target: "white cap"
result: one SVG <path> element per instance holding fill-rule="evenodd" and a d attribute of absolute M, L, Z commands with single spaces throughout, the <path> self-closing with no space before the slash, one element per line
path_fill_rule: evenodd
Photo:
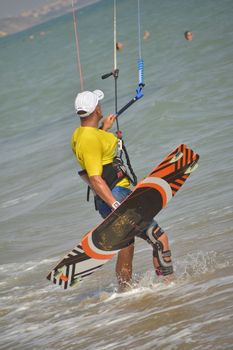
<path fill-rule="evenodd" d="M 104 93 L 100 90 L 94 90 L 93 92 L 89 91 L 85 91 L 78 94 L 75 100 L 75 109 L 77 114 L 81 117 L 86 117 L 93 113 L 95 109 L 98 104 L 99 100 L 102 100 L 104 97 Z M 83 112 L 85 113 L 80 113 L 79 115 L 79 112 Z"/>

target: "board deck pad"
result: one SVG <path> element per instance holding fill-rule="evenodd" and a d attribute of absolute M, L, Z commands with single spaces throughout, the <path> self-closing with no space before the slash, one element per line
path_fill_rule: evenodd
<path fill-rule="evenodd" d="M 85 234 L 80 243 L 65 256 L 52 270 L 47 277 L 53 283 L 67 289 L 76 285 L 82 280 L 96 271 L 114 256 L 116 255 L 119 250 L 127 246 L 134 236 L 140 236 L 149 226 L 154 217 L 160 212 L 175 195 L 185 182 L 189 176 L 197 167 L 199 155 L 182 143 L 175 149 L 135 187 L 131 194 L 122 202 L 120 206 L 105 219 L 102 223 L 92 230 Z"/>

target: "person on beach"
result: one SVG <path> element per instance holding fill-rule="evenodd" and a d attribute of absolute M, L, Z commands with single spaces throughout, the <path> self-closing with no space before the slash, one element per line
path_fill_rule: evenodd
<path fill-rule="evenodd" d="M 193 39 L 193 33 L 190 31 L 186 31 L 184 34 L 185 39 L 188 41 L 192 41 Z"/>
<path fill-rule="evenodd" d="M 76 128 L 72 136 L 71 143 L 72 149 L 82 169 L 80 176 L 84 176 L 85 180 L 96 195 L 95 200 L 96 208 L 104 219 L 121 204 L 120 203 L 131 193 L 129 179 L 126 173 L 122 173 L 120 177 L 113 166 L 114 160 L 118 145 L 118 139 L 113 133 L 109 132 L 113 124 L 116 119 L 116 115 L 110 114 L 103 118 L 100 102 L 104 97 L 104 93 L 98 89 L 94 91 L 85 91 L 78 94 L 75 100 L 75 109 L 77 114 L 80 118 L 80 127 Z M 145 233 L 140 237 L 148 241 L 153 247 L 153 262 L 157 275 L 171 275 L 173 270 L 167 235 L 158 225 L 154 220 L 151 225 Z M 132 266 L 134 250 L 134 238 L 127 246 L 119 251 L 116 264 L 116 274 L 121 291 L 129 284 L 132 278 Z M 102 119 L 102 125 L 98 125 Z M 160 250 L 161 254 L 157 254 Z"/>

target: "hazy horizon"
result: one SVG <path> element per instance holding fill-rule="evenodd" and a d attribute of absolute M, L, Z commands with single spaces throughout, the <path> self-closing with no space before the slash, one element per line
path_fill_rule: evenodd
<path fill-rule="evenodd" d="M 72 7 L 72 1 L 62 0 L 23 0 L 19 1 L 15 0 L 0 0 L 0 37 L 6 36 L 26 29 L 34 26 L 48 20 L 48 19 L 53 17 L 60 16 L 66 12 L 71 11 Z M 75 8 L 79 9 L 86 6 L 90 5 L 101 0 L 74 0 Z"/>
<path fill-rule="evenodd" d="M 36 9 L 52 1 L 50 0 L 19 0 L 21 1 L 15 0 L 1 0 L 0 3 L 0 18 L 3 18 L 16 16 L 20 15 L 21 12 Z"/>
<path fill-rule="evenodd" d="M 5 18 L 21 16 L 20 15 L 22 12 L 27 11 L 37 10 L 45 5 L 51 5 L 56 0 L 4 0 L 0 0 L 0 18 Z M 83 6 L 86 1 L 88 5 L 88 1 L 82 0 L 76 0 L 75 2 L 80 5 Z M 68 1 L 66 0 L 59 0 L 62 2 L 66 5 L 69 5 Z M 70 1 L 70 5 L 70 7 L 72 3 L 71 0 Z"/>

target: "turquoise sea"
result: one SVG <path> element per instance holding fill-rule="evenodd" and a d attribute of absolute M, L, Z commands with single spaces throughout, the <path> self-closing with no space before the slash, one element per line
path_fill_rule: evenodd
<path fill-rule="evenodd" d="M 0 306 L 1 328 L 0 348 L 6 350 L 117 350 L 232 349 L 233 308 L 232 304 L 233 286 L 233 193 L 232 189 L 233 157 L 233 85 L 232 81 L 233 63 L 233 0 L 143 0 L 141 4 L 141 37 L 146 30 L 151 33 L 147 41 L 141 39 L 142 53 L 145 63 L 145 80 L 144 97 L 120 116 L 119 121 L 134 169 L 140 179 L 144 176 L 180 143 L 186 143 L 200 154 L 199 168 L 194 172 L 175 198 L 157 217 L 159 223 L 167 232 L 170 238 L 176 277 L 174 284 L 164 286 L 153 273 L 151 248 L 140 239 L 136 240 L 134 263 L 134 279 L 140 283 L 127 293 L 118 294 L 114 270 L 114 259 L 87 281 L 71 291 L 63 291 L 50 284 L 45 277 L 57 261 L 80 241 L 82 235 L 102 221 L 91 204 L 86 202 L 86 188 L 77 175 L 77 166 L 70 147 L 71 133 L 80 124 L 74 112 L 74 99 L 80 88 L 80 79 L 76 64 L 76 55 L 72 13 L 0 40 L 0 155 L 0 277 Z M 79 43 L 85 90 L 102 89 L 106 94 L 102 104 L 104 114 L 114 112 L 114 79 L 101 80 L 101 75 L 113 70 L 113 1 L 103 0 L 77 11 Z M 134 97 L 138 76 L 137 68 L 138 48 L 137 0 L 117 0 L 117 40 L 124 42 L 124 49 L 117 54 L 119 73 L 118 84 L 118 107 L 122 106 Z M 189 42 L 184 39 L 185 30 L 193 31 L 193 41 Z"/>

